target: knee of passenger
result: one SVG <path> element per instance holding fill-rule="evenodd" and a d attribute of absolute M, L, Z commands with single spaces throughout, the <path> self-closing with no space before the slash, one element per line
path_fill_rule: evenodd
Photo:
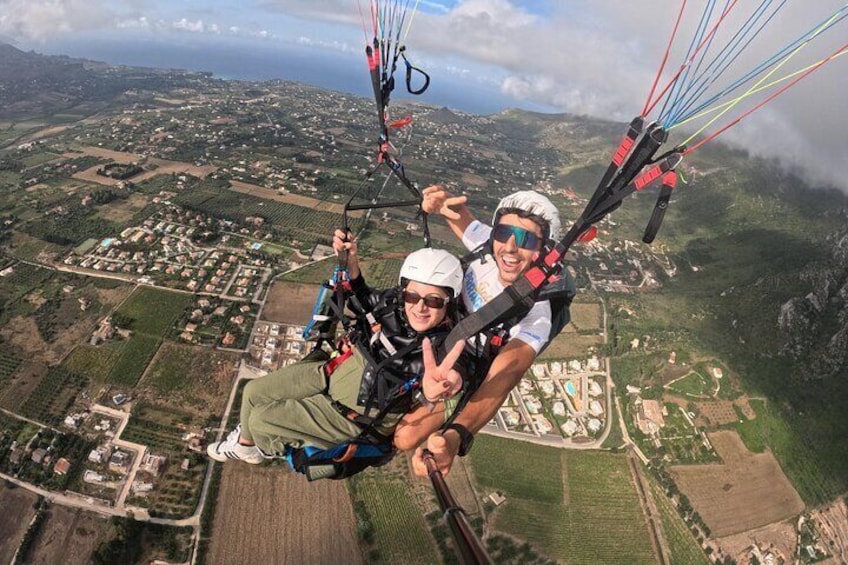
<path fill-rule="evenodd" d="M 411 426 L 400 426 L 396 428 L 394 435 L 394 446 L 401 451 L 409 451 L 415 449 L 421 441 L 421 440 L 415 432 L 415 428 Z"/>

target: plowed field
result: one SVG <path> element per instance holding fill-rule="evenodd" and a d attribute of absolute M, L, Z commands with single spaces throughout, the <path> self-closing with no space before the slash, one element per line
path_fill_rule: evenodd
<path fill-rule="evenodd" d="M 101 542 L 105 541 L 110 533 L 109 521 L 105 518 L 82 510 L 53 505 L 46 512 L 46 517 L 35 544 L 29 555 L 30 562 L 34 564 L 50 564 L 61 563 L 65 565 L 86 565 L 91 563 L 91 556 Z"/>
<path fill-rule="evenodd" d="M 319 481 L 311 483 L 279 466 L 259 467 L 234 462 L 225 465 L 217 503 L 208 562 L 218 564 L 251 564 L 262 563 L 280 565 L 322 564 L 333 565 L 355 565 L 363 562 L 356 535 L 355 520 L 348 492 L 343 481 Z"/>
<path fill-rule="evenodd" d="M 735 430 L 710 433 L 709 438 L 724 463 L 673 467 L 672 472 L 681 491 L 687 495 L 693 507 L 703 518 L 712 531 L 712 535 L 718 538 L 746 531 L 795 516 L 804 509 L 804 503 L 785 475 L 771 452 L 756 454 L 748 452 Z"/>

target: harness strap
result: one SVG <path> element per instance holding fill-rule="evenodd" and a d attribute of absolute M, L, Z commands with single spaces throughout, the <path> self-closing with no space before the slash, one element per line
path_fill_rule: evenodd
<path fill-rule="evenodd" d="M 333 358 L 323 366 L 323 370 L 326 378 L 327 376 L 328 380 L 330 377 L 340 365 L 353 355 L 355 349 L 351 348 L 347 350 Z"/>

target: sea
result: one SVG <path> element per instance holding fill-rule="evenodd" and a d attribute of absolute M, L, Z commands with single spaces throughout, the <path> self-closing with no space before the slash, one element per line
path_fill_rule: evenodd
<path fill-rule="evenodd" d="M 89 37 L 44 42 L 31 45 L 17 45 L 18 48 L 51 55 L 65 55 L 121 65 L 192 70 L 210 73 L 217 78 L 250 81 L 289 80 L 368 97 L 373 95 L 364 53 L 337 51 L 292 43 L 275 44 L 245 41 L 196 39 L 189 41 L 167 41 Z M 455 72 L 439 73 L 439 69 L 427 69 L 431 76 L 430 88 L 420 96 L 408 95 L 404 86 L 404 70 L 402 64 L 396 73 L 397 86 L 392 99 L 414 99 L 423 103 L 484 115 L 496 113 L 508 108 L 520 108 L 533 111 L 552 112 L 551 108 L 513 98 L 501 93 L 497 81 L 487 77 L 473 79 Z"/>

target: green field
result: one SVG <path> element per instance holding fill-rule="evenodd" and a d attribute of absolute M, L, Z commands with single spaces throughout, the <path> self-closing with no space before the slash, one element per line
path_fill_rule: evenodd
<path fill-rule="evenodd" d="M 511 440 L 482 435 L 476 441 L 470 462 L 483 492 L 500 491 L 506 496 L 507 502 L 495 511 L 494 524 L 496 529 L 527 541 L 551 558 L 568 563 L 655 563 L 647 527 L 624 454 L 601 452 L 559 450 Z"/>
<path fill-rule="evenodd" d="M 121 436 L 121 439 L 147 445 L 152 454 L 168 456 L 168 463 L 166 469 L 159 479 L 158 487 L 147 498 L 134 500 L 134 503 L 142 503 L 159 515 L 174 517 L 186 517 L 193 513 L 198 501 L 206 467 L 205 457 L 188 452 L 181 437 L 184 432 L 184 425 L 192 421 L 191 415 L 177 412 L 170 408 L 166 410 L 149 405 L 136 406 L 134 412 Z M 192 463 L 188 470 L 181 470 L 180 465 L 184 458 L 189 458 Z"/>
<path fill-rule="evenodd" d="M 702 565 L 708 565 L 710 562 L 698 544 L 693 535 L 679 514 L 671 501 L 653 477 L 649 477 L 649 481 L 654 499 L 659 512 L 663 535 L 668 543 L 671 564 Z"/>
<path fill-rule="evenodd" d="M 75 351 L 66 363 L 75 367 L 88 367 L 92 372 L 92 378 L 101 378 L 114 384 L 131 387 L 136 384 L 159 347 L 164 336 L 191 302 L 191 296 L 183 294 L 173 293 L 143 286 L 138 288 L 116 312 L 114 318 L 121 328 L 132 330 L 132 335 L 124 341 L 116 341 L 94 349 L 84 346 L 79 352 Z M 108 366 L 108 373 L 103 376 Z"/>
<path fill-rule="evenodd" d="M 427 565 L 438 562 L 438 555 L 434 541 L 430 534 L 420 507 L 416 503 L 412 491 L 403 479 L 393 478 L 378 470 L 355 481 L 355 485 L 350 488 L 361 537 L 373 540 L 374 548 L 370 557 L 370 562 L 417 564 Z M 362 528 L 369 528 L 364 522 L 370 523 L 371 533 L 364 533 Z"/>
<path fill-rule="evenodd" d="M 22 363 L 22 360 L 16 357 L 0 352 L 0 391 L 2 391 L 5 386 L 6 382 Z"/>
<path fill-rule="evenodd" d="M 131 318 L 132 322 L 128 328 L 134 332 L 150 336 L 162 336 L 178 318 L 185 308 L 191 304 L 192 297 L 190 295 L 164 291 L 141 285 L 118 310 L 115 315 Z"/>
<path fill-rule="evenodd" d="M 140 334 L 133 335 L 130 339 L 123 343 L 119 355 L 110 371 L 108 379 L 110 383 L 131 387 L 136 384 L 161 343 L 162 338 Z"/>
<path fill-rule="evenodd" d="M 680 379 L 667 386 L 668 391 L 688 397 L 703 398 L 708 397 L 714 388 L 712 378 L 700 372 L 692 371 Z"/>
<path fill-rule="evenodd" d="M 85 375 L 94 381 L 100 383 L 106 382 L 115 363 L 122 350 L 123 343 L 112 342 L 98 346 L 83 344 L 76 347 L 63 361 L 61 366 L 72 372 Z"/>
<path fill-rule="evenodd" d="M 20 407 L 20 414 L 26 417 L 55 427 L 62 421 L 68 409 L 76 399 L 78 393 L 89 384 L 85 377 L 55 367 L 50 369 L 32 393 Z"/>

